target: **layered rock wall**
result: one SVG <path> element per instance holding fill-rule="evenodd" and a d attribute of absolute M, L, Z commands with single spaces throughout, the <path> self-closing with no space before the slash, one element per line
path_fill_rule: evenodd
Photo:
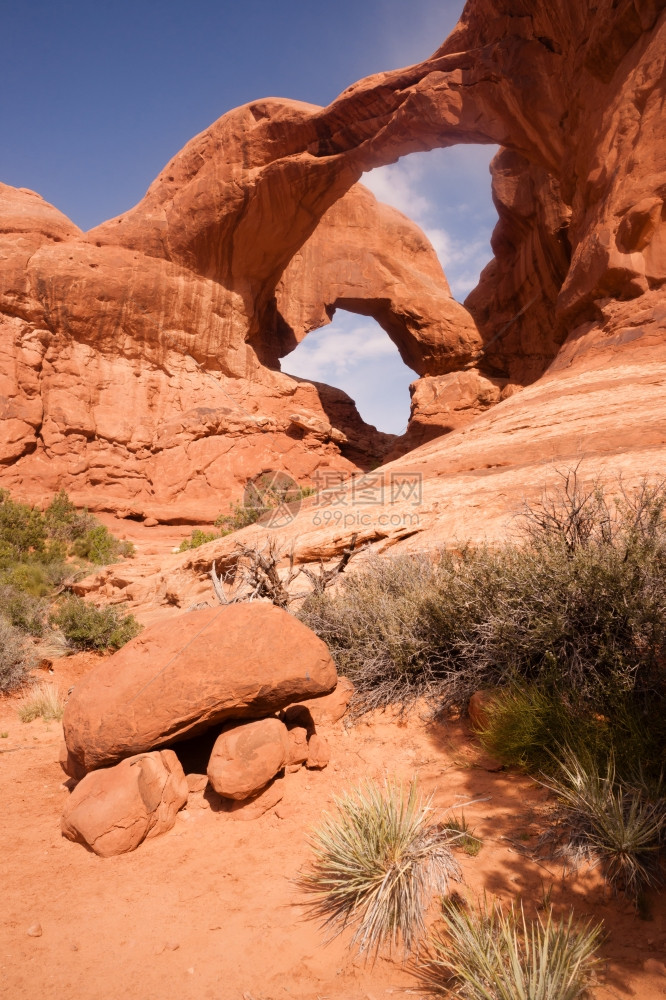
<path fill-rule="evenodd" d="M 248 476 L 277 465 L 301 479 L 321 468 L 355 471 L 402 447 L 362 425 L 350 401 L 338 392 L 290 378 L 275 369 L 298 340 L 342 305 L 376 316 L 418 375 L 433 380 L 414 386 L 412 424 L 402 448 L 463 425 L 522 386 L 573 368 L 602 370 L 616 350 L 638 362 L 662 341 L 666 255 L 664 76 L 666 24 L 662 0 L 602 0 L 594 7 L 569 0 L 536 6 L 527 0 L 469 0 L 458 26 L 437 52 L 423 63 L 361 80 L 326 108 L 274 99 L 255 102 L 226 114 L 177 153 L 135 208 L 85 234 L 31 192 L 0 188 L 0 349 L 2 353 L 0 483 L 37 498 L 64 484 L 80 503 L 169 520 L 205 520 L 215 516 Z M 450 298 L 447 283 L 422 233 L 354 187 L 362 172 L 411 152 L 460 143 L 498 143 L 502 148 L 493 165 L 493 189 L 500 219 L 492 241 L 495 256 L 463 309 Z"/>

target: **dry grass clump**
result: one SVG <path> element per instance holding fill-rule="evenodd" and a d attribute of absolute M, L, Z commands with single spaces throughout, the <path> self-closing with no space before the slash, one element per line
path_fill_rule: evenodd
<path fill-rule="evenodd" d="M 588 924 L 576 927 L 571 913 L 567 919 L 555 920 L 550 910 L 545 919 L 527 920 L 523 910 L 504 913 L 498 905 L 489 908 L 486 904 L 475 913 L 446 903 L 443 907 L 443 927 L 431 938 L 432 956 L 419 972 L 423 986 L 432 996 L 455 996 L 471 1000 L 577 1000 L 587 995 L 598 960 L 595 955 L 601 937 L 601 927 Z"/>
<path fill-rule="evenodd" d="M 34 687 L 18 708 L 19 719 L 26 724 L 40 717 L 45 721 L 60 721 L 64 715 L 65 701 L 56 685 L 48 682 L 42 682 Z"/>
<path fill-rule="evenodd" d="M 336 813 L 326 816 L 322 825 L 311 837 L 314 859 L 298 880 L 300 887 L 313 895 L 312 909 L 335 934 L 352 924 L 356 927 L 351 942 L 359 951 L 377 954 L 382 946 L 393 947 L 400 940 L 407 951 L 425 931 L 424 915 L 432 895 L 447 893 L 450 880 L 461 879 L 460 869 L 450 850 L 448 833 L 440 826 L 431 823 L 431 803 L 419 797 L 415 780 L 405 790 L 401 784 L 387 781 L 382 787 L 368 780 L 365 785 L 336 799 Z"/>

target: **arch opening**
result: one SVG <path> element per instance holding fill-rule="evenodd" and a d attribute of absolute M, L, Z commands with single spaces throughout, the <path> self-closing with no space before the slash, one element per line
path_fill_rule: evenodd
<path fill-rule="evenodd" d="M 385 433 L 401 435 L 406 431 L 410 410 L 409 386 L 418 374 L 405 364 L 396 346 L 381 326 L 372 317 L 358 314 L 339 308 L 334 311 L 331 323 L 310 333 L 282 362 L 282 369 L 286 374 L 316 382 L 322 382 L 342 390 L 353 399 L 364 422 Z"/>

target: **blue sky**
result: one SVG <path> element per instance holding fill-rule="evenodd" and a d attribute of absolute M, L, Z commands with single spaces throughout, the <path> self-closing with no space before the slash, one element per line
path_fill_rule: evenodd
<path fill-rule="evenodd" d="M 0 181 L 36 190 L 86 229 L 135 205 L 164 164 L 189 139 L 230 108 L 264 96 L 290 97 L 324 105 L 361 76 L 418 61 L 432 52 L 453 27 L 462 8 L 461 0 L 341 0 L 332 5 L 305 0 L 246 0 L 242 3 L 158 0 L 64 0 L 57 2 L 23 2 L 4 5 L 0 41 Z M 432 237 L 456 296 L 464 297 L 490 254 L 487 240 L 494 222 L 487 169 L 492 149 L 463 147 L 410 157 L 365 177 L 376 194 L 412 216 Z M 329 381 L 354 395 L 364 417 L 386 430 L 402 430 L 408 411 L 408 384 L 412 379 L 387 337 L 371 320 L 338 314 L 330 328 L 314 333 L 282 366 L 288 371 Z M 346 372 L 335 361 L 341 354 L 324 346 L 336 331 L 349 348 Z"/>

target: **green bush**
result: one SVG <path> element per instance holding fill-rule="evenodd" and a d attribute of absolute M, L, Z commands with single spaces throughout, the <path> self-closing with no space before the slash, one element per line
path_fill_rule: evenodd
<path fill-rule="evenodd" d="M 104 525 L 98 524 L 89 529 L 82 535 L 73 541 L 72 550 L 75 555 L 96 565 L 106 565 L 116 561 L 120 558 L 132 555 L 135 549 L 132 543 L 115 538 Z"/>
<path fill-rule="evenodd" d="M 601 937 L 601 925 L 575 926 L 572 913 L 567 919 L 554 920 L 551 910 L 545 919 L 527 920 L 523 910 L 504 913 L 497 904 L 489 909 L 486 904 L 475 913 L 450 903 L 444 903 L 442 913 L 444 926 L 431 938 L 432 956 L 421 968 L 419 978 L 430 996 L 461 996 L 468 1000 L 577 1000 L 587 995 L 599 962 L 596 953 Z"/>
<path fill-rule="evenodd" d="M 639 698 L 629 695 L 610 704 L 606 716 L 593 711 L 583 711 L 572 695 L 553 687 L 526 685 L 522 687 L 511 686 L 499 692 L 495 700 L 487 709 L 487 722 L 478 734 L 481 742 L 490 753 L 507 764 L 538 774 L 553 774 L 558 771 L 562 747 L 567 746 L 579 759 L 588 759 L 601 767 L 612 753 L 620 774 L 630 776 L 634 775 L 637 760 L 643 762 L 647 774 L 657 778 L 666 763 L 666 721 L 664 700 L 655 693 L 652 698 Z"/>
<path fill-rule="evenodd" d="M 36 660 L 34 646 L 22 632 L 0 616 L 0 692 L 9 693 L 19 688 L 25 683 Z"/>
<path fill-rule="evenodd" d="M 72 647 L 79 650 L 112 648 L 116 650 L 140 633 L 141 627 L 132 615 L 126 615 L 116 606 L 109 606 L 98 608 L 76 596 L 72 595 L 64 599 L 50 617 L 51 623 L 59 627 Z"/>
<path fill-rule="evenodd" d="M 296 502 L 317 492 L 314 487 L 304 487 L 297 484 L 286 474 L 265 473 L 247 484 L 243 500 L 230 505 L 230 513 L 219 517 L 214 524 L 221 529 L 222 536 L 241 529 L 257 522 L 262 516 L 284 504 Z"/>
<path fill-rule="evenodd" d="M 206 533 L 200 529 L 193 529 L 190 538 L 182 541 L 179 547 L 179 551 L 181 552 L 196 548 L 221 536 L 215 532 Z"/>
<path fill-rule="evenodd" d="M 0 615 L 13 626 L 31 635 L 41 637 L 43 633 L 45 622 L 48 616 L 48 605 L 46 601 L 12 585 L 0 585 Z"/>
<path fill-rule="evenodd" d="M 314 896 L 313 911 L 338 933 L 351 923 L 357 925 L 350 944 L 376 954 L 383 945 L 396 945 L 399 939 L 408 950 L 424 930 L 424 916 L 432 894 L 445 894 L 451 879 L 460 879 L 460 869 L 450 850 L 448 832 L 431 822 L 430 801 L 420 801 L 414 780 L 406 793 L 400 784 L 388 782 L 382 788 L 369 780 L 364 786 L 335 800 L 336 814 L 327 816 L 312 838 L 314 860 L 298 879 L 300 887 Z"/>
<path fill-rule="evenodd" d="M 47 531 L 41 511 L 35 507 L 13 501 L 8 492 L 0 489 L 0 539 L 2 564 L 6 565 L 10 562 L 21 561 L 32 554 L 39 554 L 44 551 L 47 538 Z"/>
<path fill-rule="evenodd" d="M 60 542 L 71 543 L 85 536 L 89 530 L 97 525 L 96 518 L 85 509 L 79 511 L 68 496 L 63 488 L 55 496 L 44 512 L 44 519 L 50 538 Z"/>

